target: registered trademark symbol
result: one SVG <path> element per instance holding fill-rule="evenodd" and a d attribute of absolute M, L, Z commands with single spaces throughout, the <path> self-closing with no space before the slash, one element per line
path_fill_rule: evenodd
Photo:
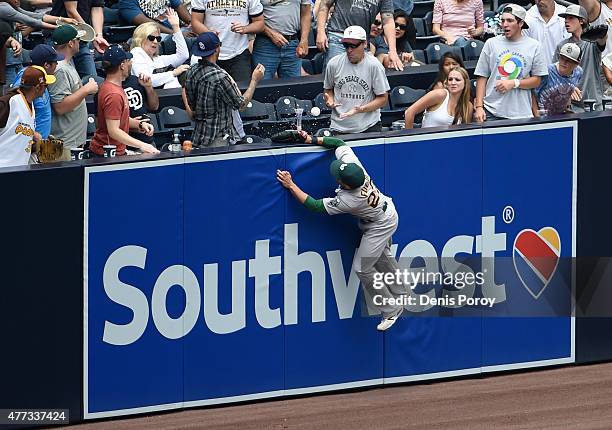
<path fill-rule="evenodd" d="M 507 224 L 511 224 L 514 219 L 515 214 L 514 210 L 511 206 L 507 206 L 503 209 L 502 215 L 503 221 Z"/>

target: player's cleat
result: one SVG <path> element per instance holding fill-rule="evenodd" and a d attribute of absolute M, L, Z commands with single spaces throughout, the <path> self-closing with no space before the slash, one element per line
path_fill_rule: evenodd
<path fill-rule="evenodd" d="M 378 331 L 385 331 L 395 324 L 395 323 L 402 313 L 403 312 L 403 308 L 404 307 L 400 308 L 396 314 L 386 317 L 384 317 L 378 325 L 377 328 Z"/>

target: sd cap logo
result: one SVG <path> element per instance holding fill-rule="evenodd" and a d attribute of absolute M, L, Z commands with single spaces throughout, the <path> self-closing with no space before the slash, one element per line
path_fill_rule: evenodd
<path fill-rule="evenodd" d="M 206 50 L 206 47 L 204 43 L 203 42 L 199 42 L 199 48 L 202 50 Z"/>

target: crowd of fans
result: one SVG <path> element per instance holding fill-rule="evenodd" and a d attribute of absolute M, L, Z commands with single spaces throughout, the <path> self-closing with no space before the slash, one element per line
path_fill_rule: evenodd
<path fill-rule="evenodd" d="M 194 123 L 193 146 L 225 146 L 240 140 L 244 135 L 240 113 L 248 105 L 261 79 L 294 78 L 303 75 L 302 61 L 309 53 L 309 34 L 315 33 L 314 42 L 323 57 L 323 97 L 330 114 L 331 132 L 337 134 L 382 131 L 381 111 L 388 103 L 390 88 L 385 69 L 399 70 L 421 64 L 413 55 L 417 32 L 411 13 L 415 4 L 410 0 L 286 0 L 121 0 L 109 9 L 102 0 L 40 0 L 0 0 L 0 145 L 0 167 L 36 162 L 31 146 L 51 135 L 64 141 L 63 159 L 70 160 L 70 150 L 86 142 L 88 117 L 85 97 L 94 95 L 97 126 L 89 148 L 93 156 L 104 156 L 104 146 L 113 145 L 118 156 L 132 152 L 158 153 L 147 113 L 160 109 L 156 88 L 181 88 L 184 106 Z M 579 4 L 565 7 L 552 0 L 537 0 L 529 10 L 511 3 L 500 9 L 498 35 L 485 28 L 483 0 L 434 0 L 431 32 L 447 45 L 461 49 L 477 39 L 484 42 L 474 73 L 475 92 L 461 57 L 453 50 L 439 59 L 439 73 L 424 96 L 406 109 L 404 126 L 411 129 L 422 113 L 421 128 L 583 111 L 586 106 L 603 109 L 612 81 L 612 31 L 595 40 L 581 37 L 590 26 L 612 24 L 612 0 L 579 0 Z M 108 43 L 103 34 L 105 13 L 116 12 L 121 23 L 137 26 L 123 46 Z M 23 49 L 22 41 L 39 29 L 45 38 L 30 51 Z M 244 95 L 235 83 L 251 81 Z M 95 60 L 101 61 L 104 79 L 97 73 Z M 84 23 L 93 31 L 89 38 Z"/>

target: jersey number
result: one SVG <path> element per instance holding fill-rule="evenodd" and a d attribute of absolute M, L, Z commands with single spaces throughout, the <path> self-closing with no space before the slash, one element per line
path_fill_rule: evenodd
<path fill-rule="evenodd" d="M 373 208 L 376 208 L 378 205 L 380 199 L 380 195 L 379 191 L 375 188 L 368 194 L 367 200 L 368 204 Z"/>

